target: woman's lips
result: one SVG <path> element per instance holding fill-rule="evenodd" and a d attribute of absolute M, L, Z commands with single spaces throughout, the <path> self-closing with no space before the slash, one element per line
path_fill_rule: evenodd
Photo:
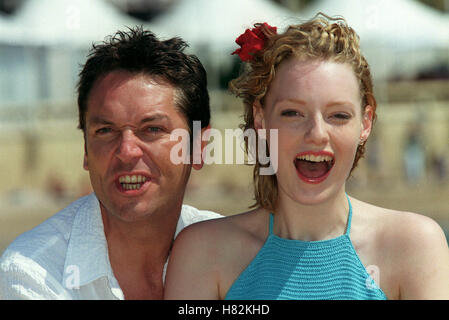
<path fill-rule="evenodd" d="M 323 151 L 308 151 L 297 154 L 294 160 L 294 164 L 296 168 L 297 174 L 300 179 L 307 183 L 314 184 L 320 183 L 326 179 L 329 175 L 333 166 L 335 161 L 334 156 L 331 152 Z"/>

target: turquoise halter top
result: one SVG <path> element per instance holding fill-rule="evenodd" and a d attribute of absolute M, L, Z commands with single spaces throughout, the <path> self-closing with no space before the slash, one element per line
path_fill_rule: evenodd
<path fill-rule="evenodd" d="M 387 298 L 383 291 L 378 287 L 366 270 L 359 258 L 353 246 L 349 236 L 350 232 L 352 213 L 352 207 L 348 197 L 349 210 L 346 234 L 329 240 L 307 241 L 284 239 L 273 234 L 273 216 L 270 212 L 269 223 L 269 234 L 265 243 L 256 256 L 235 281 L 229 290 L 225 298 L 227 300 L 305 300 L 311 299 L 320 300 L 386 300 Z"/>

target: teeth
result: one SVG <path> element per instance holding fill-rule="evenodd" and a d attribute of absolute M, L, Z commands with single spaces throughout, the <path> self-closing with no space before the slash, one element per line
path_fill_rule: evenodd
<path fill-rule="evenodd" d="M 140 189 L 141 185 L 139 184 L 122 184 L 122 187 L 126 190 L 135 190 Z"/>
<path fill-rule="evenodd" d="M 124 184 L 130 184 L 130 183 L 139 185 L 140 188 L 140 183 L 146 182 L 147 180 L 148 179 L 144 176 L 140 175 L 133 175 L 131 176 L 127 175 L 125 176 L 121 176 L 119 179 L 119 183 Z"/>
<path fill-rule="evenodd" d="M 119 182 L 124 190 L 137 190 L 141 188 L 143 182 L 144 184 L 148 179 L 148 178 L 142 175 L 125 175 L 127 176 L 123 176 L 119 177 Z"/>
<path fill-rule="evenodd" d="M 304 160 L 314 162 L 332 161 L 332 157 L 331 156 L 323 155 L 316 156 L 311 154 L 305 154 L 307 155 L 303 155 L 296 158 L 300 160 Z"/>

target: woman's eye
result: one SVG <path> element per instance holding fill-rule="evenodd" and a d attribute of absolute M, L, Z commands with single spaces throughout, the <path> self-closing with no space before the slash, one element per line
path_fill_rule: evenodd
<path fill-rule="evenodd" d="M 300 113 L 296 111 L 292 110 L 286 110 L 281 112 L 281 116 L 291 117 L 300 116 Z"/>
<path fill-rule="evenodd" d="M 337 113 L 332 116 L 332 117 L 337 119 L 340 120 L 347 120 L 351 118 L 351 115 L 346 113 Z"/>

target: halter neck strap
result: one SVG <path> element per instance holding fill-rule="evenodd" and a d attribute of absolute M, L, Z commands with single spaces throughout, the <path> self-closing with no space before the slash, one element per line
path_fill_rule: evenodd
<path fill-rule="evenodd" d="M 273 233 L 273 224 L 274 222 L 273 213 L 270 212 L 269 217 L 269 235 L 272 235 Z"/>
<path fill-rule="evenodd" d="M 348 195 L 346 193 L 347 202 L 348 200 L 349 210 L 348 214 L 347 225 L 345 235 L 349 236 L 351 227 L 352 215 L 352 206 Z M 274 220 L 273 213 L 270 212 L 269 217 L 269 235 L 272 235 L 273 233 L 273 228 Z"/>
<path fill-rule="evenodd" d="M 346 193 L 347 202 L 348 200 L 349 210 L 348 215 L 347 226 L 346 230 L 345 235 L 349 236 L 351 227 L 352 215 L 352 206 L 348 195 Z"/>

